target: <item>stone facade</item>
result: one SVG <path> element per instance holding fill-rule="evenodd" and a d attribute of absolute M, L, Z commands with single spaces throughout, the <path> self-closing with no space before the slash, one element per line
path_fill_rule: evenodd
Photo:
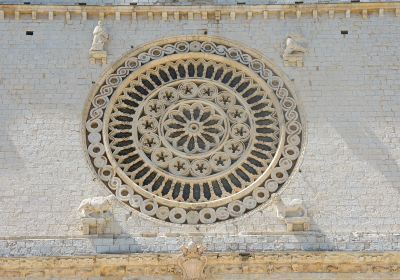
<path fill-rule="evenodd" d="M 184 5 L 175 11 L 172 7 L 134 7 L 66 6 L 0 5 L 0 128 L 0 257 L 37 257 L 91 255 L 106 253 L 176 253 L 182 245 L 192 239 L 203 242 L 208 252 L 256 252 L 301 250 L 314 251 L 326 250 L 345 251 L 400 251 L 400 191 L 398 183 L 400 179 L 400 126 L 399 37 L 400 5 L 396 3 L 358 3 L 341 5 L 251 6 L 204 6 L 200 9 Z M 102 236 L 82 236 L 81 218 L 76 210 L 83 199 L 111 194 L 89 167 L 82 138 L 85 106 L 89 96 L 113 64 L 126 54 L 156 40 L 184 35 L 217 36 L 257 51 L 285 76 L 298 99 L 298 105 L 304 115 L 304 148 L 299 168 L 279 193 L 286 206 L 294 199 L 302 199 L 310 221 L 310 231 L 288 232 L 286 223 L 279 218 L 271 202 L 238 218 L 209 225 L 185 225 L 169 224 L 150 218 L 119 202 L 113 208 L 113 220 L 106 225 Z M 100 18 L 111 37 L 105 47 L 107 54 L 107 64 L 90 64 L 89 57 L 93 30 Z M 301 67 L 286 67 L 282 56 L 286 37 L 299 35 L 308 44 Z M 384 275 L 368 275 L 361 279 L 397 279 L 398 268 L 383 269 Z M 1 260 L 0 274 L 9 269 L 6 258 Z M 317 269 L 295 277 L 308 279 L 307 273 L 321 271 Z M 285 271 L 279 279 L 291 278 Z M 338 280 L 350 277 L 339 273 Z M 315 279 L 323 279 L 321 275 L 314 274 Z M 28 274 L 12 274 L 22 278 Z M 241 272 L 246 269 L 244 264 L 240 264 Z"/>

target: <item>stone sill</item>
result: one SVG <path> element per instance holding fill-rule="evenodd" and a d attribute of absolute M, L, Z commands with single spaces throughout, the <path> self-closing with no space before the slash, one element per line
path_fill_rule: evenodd
<path fill-rule="evenodd" d="M 252 235 L 248 233 L 244 235 L 209 235 L 205 236 L 199 235 L 182 235 L 178 236 L 165 234 L 156 236 L 149 233 L 138 236 L 126 235 L 117 236 L 107 235 L 96 235 L 56 237 L 27 237 L 0 239 L 0 257 L 69 256 L 79 255 L 90 256 L 101 254 L 161 253 L 169 253 L 178 252 L 181 245 L 192 240 L 205 246 L 208 252 L 223 252 L 240 253 L 253 252 L 253 253 L 302 251 L 326 252 L 356 252 L 373 253 L 382 251 L 391 252 L 400 252 L 400 245 L 398 237 L 393 235 L 385 236 L 371 234 L 363 236 L 356 236 L 349 234 L 343 234 L 339 236 L 325 236 L 320 233 L 309 232 L 305 233 L 287 234 Z"/>
<path fill-rule="evenodd" d="M 212 237 L 235 237 L 237 238 L 247 236 L 315 236 L 320 237 L 324 235 L 318 231 L 300 231 L 288 232 L 284 231 L 280 232 L 276 231 L 271 232 L 259 231 L 252 231 L 250 232 L 241 232 L 238 234 L 231 234 L 227 232 L 167 232 L 163 233 L 151 232 L 146 232 L 134 234 L 122 234 L 114 235 L 110 234 L 98 235 L 79 235 L 57 236 L 6 236 L 0 237 L 0 241 L 3 240 L 40 240 L 53 239 L 57 240 L 62 239 L 100 238 L 123 238 L 146 237 Z"/>

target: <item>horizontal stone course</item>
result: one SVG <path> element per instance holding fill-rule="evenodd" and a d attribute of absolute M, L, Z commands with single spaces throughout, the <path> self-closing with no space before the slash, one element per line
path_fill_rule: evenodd
<path fill-rule="evenodd" d="M 207 4 L 226 5 L 233 5 L 240 4 L 238 5 L 249 4 L 299 4 L 299 2 L 303 2 L 308 4 L 313 3 L 345 3 L 352 2 L 349 0 L 311 0 L 299 1 L 289 0 L 291 1 L 283 0 L 248 0 L 244 1 L 226 0 L 158 0 L 84 0 L 80 1 L 70 0 L 52 0 L 48 1 L 40 0 L 32 0 L 28 1 L 20 0 L 4 0 L 0 3 L 17 4 L 23 4 L 28 2 L 33 5 L 42 4 L 54 4 L 75 5 L 79 5 L 79 3 L 89 5 L 129 5 L 132 3 L 140 5 L 203 5 Z M 375 2 L 372 0 L 363 0 L 359 2 Z M 394 2 L 391 0 L 385 0 L 384 2 Z"/>
<path fill-rule="evenodd" d="M 155 237 L 133 236 L 122 235 L 118 236 L 62 237 L 55 238 L 50 237 L 33 239 L 28 237 L 19 239 L 7 239 L 0 240 L 0 257 L 66 256 L 83 255 L 91 255 L 113 253 L 157 253 L 178 252 L 181 246 L 191 240 L 196 240 L 204 244 L 209 252 L 252 252 L 275 251 L 364 251 L 368 252 L 379 251 L 398 251 L 400 247 L 400 242 L 392 241 L 395 235 L 391 234 L 375 237 L 361 235 L 357 240 L 353 240 L 352 235 L 340 234 L 328 237 L 315 232 L 290 234 L 286 233 L 275 234 L 268 233 L 232 235 L 222 234 L 195 236 L 188 234 L 183 234 L 177 237 L 169 237 L 160 235 Z"/>

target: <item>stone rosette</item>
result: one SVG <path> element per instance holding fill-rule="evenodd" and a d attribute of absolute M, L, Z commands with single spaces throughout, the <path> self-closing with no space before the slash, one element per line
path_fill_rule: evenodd
<path fill-rule="evenodd" d="M 102 78 L 90 97 L 84 116 L 84 141 L 90 163 L 100 180 L 122 202 L 148 216 L 164 221 L 179 224 L 209 224 L 240 216 L 266 203 L 272 194 L 278 191 L 287 181 L 296 168 L 302 150 L 304 131 L 296 99 L 285 78 L 275 70 L 271 63 L 256 52 L 220 38 L 204 36 L 188 36 L 171 38 L 154 42 L 132 51 L 119 60 Z"/>

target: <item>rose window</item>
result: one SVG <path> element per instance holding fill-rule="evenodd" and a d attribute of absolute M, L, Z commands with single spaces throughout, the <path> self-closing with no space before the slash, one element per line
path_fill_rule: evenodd
<path fill-rule="evenodd" d="M 208 37 L 194 37 L 190 39 L 171 38 L 169 43 L 157 42 L 128 54 L 108 72 L 90 97 L 90 105 L 87 109 L 85 139 L 91 164 L 101 180 L 121 201 L 147 215 L 166 222 L 182 224 L 208 224 L 237 217 L 267 202 L 271 194 L 282 187 L 296 168 L 302 145 L 302 126 L 295 99 L 281 77 L 277 75 L 268 62 L 257 54 L 222 40 Z"/>

